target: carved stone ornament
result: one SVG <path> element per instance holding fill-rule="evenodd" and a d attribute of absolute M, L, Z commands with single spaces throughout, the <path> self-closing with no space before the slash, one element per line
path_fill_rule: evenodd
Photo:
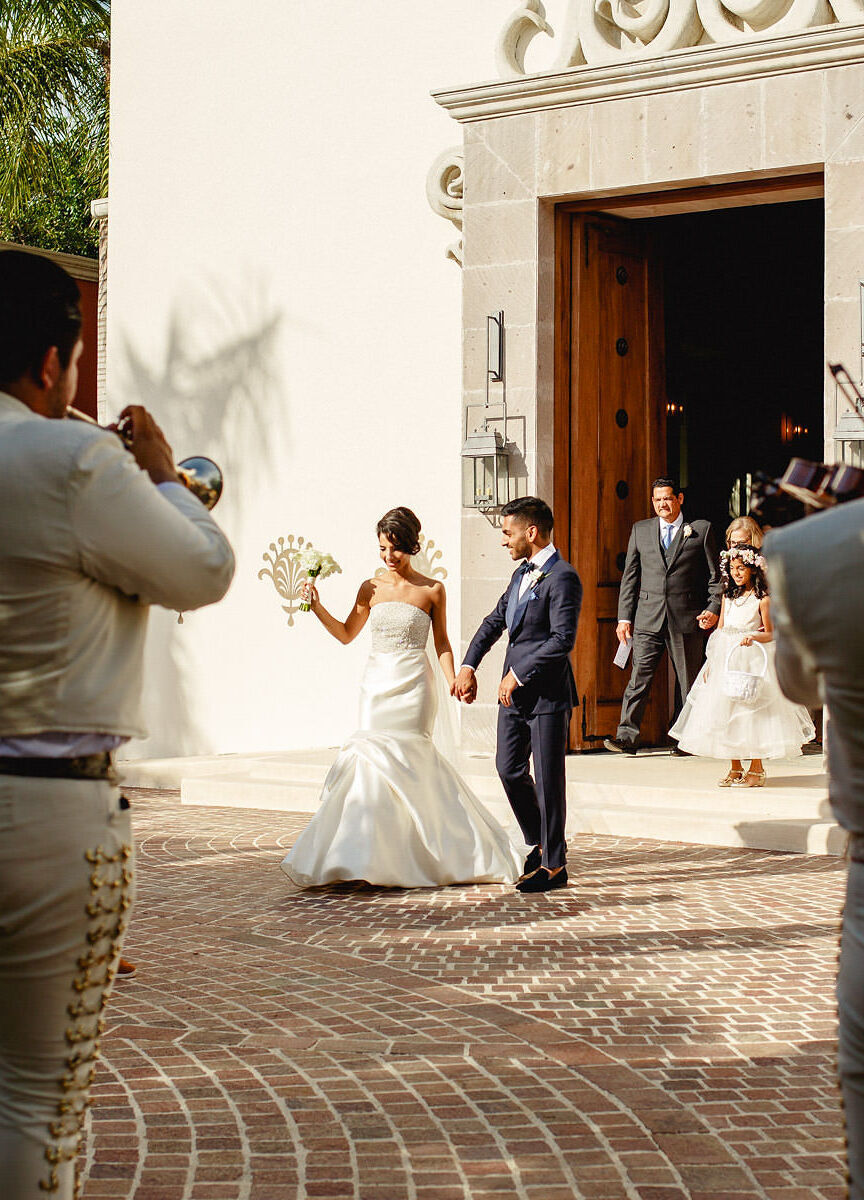
<path fill-rule="evenodd" d="M 562 70 L 582 64 L 597 65 L 655 55 L 692 46 L 757 39 L 764 36 L 781 35 L 835 23 L 859 23 L 864 21 L 864 0 L 567 0 L 566 16 L 559 43 L 559 54 L 544 71 Z M 525 52 L 536 35 L 556 36 L 547 21 L 543 0 L 524 0 L 507 20 L 496 45 L 496 57 L 500 75 L 505 78 L 526 76 Z"/>
<path fill-rule="evenodd" d="M 424 534 L 419 534 L 420 551 L 412 557 L 412 564 L 418 572 L 426 577 L 443 581 L 447 578 L 448 573 L 446 569 L 438 563 L 443 557 L 443 552 L 437 548 L 434 540 L 425 538 Z M 376 576 L 386 574 L 387 570 L 384 566 L 375 571 Z"/>
<path fill-rule="evenodd" d="M 285 538 L 281 537 L 269 545 L 269 552 L 265 552 L 262 557 L 268 566 L 258 571 L 258 578 L 270 578 L 279 596 L 285 601 L 281 606 L 288 617 L 288 625 L 293 627 L 295 614 L 299 609 L 301 598 L 301 587 L 307 576 L 296 560 L 301 552 L 312 548 L 311 542 L 292 534 Z"/>
<path fill-rule="evenodd" d="M 427 199 L 433 211 L 438 215 L 450 221 L 461 231 L 462 222 L 464 173 L 464 154 L 461 147 L 454 147 L 439 154 L 428 173 L 426 184 Z M 463 259 L 462 238 L 447 247 L 446 257 L 453 259 L 461 268 Z"/>

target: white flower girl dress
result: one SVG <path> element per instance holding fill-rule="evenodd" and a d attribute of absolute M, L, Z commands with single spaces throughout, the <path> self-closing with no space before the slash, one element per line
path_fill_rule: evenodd
<path fill-rule="evenodd" d="M 775 647 L 773 642 L 740 646 L 742 635 L 760 630 L 762 623 L 759 601 L 753 591 L 735 599 L 724 598 L 724 625 L 713 632 L 707 644 L 706 663 L 689 693 L 677 720 L 670 731 L 670 736 L 678 740 L 680 748 L 694 755 L 720 759 L 774 759 L 800 756 L 802 745 L 815 737 L 815 729 L 807 709 L 788 700 L 780 690 L 774 665 Z M 751 701 L 728 696 L 725 679 L 728 671 L 743 672 L 762 677 Z"/>
<path fill-rule="evenodd" d="M 371 606 L 372 649 L 361 683 L 360 728 L 341 749 L 325 781 L 318 810 L 280 866 L 296 886 L 308 887 L 349 880 L 364 880 L 377 886 L 434 887 L 460 883 L 512 882 L 520 876 L 523 853 L 435 747 L 431 738 L 437 705 L 432 666 L 425 651 L 432 619 L 422 608 L 402 601 L 384 601 Z"/>

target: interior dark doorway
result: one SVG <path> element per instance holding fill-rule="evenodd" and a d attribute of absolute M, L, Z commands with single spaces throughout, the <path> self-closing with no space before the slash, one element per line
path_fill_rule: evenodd
<path fill-rule="evenodd" d="M 685 488 L 688 514 L 711 519 L 720 538 L 732 517 L 747 512 L 750 479 L 757 470 L 778 476 L 793 456 L 821 460 L 823 437 L 824 206 L 821 199 L 682 214 L 649 220 L 663 269 L 665 332 L 668 470 Z"/>

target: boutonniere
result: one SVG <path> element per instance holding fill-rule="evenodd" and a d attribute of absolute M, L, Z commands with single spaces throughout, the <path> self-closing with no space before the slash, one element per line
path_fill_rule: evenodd
<path fill-rule="evenodd" d="M 689 524 L 685 524 L 682 531 L 684 538 L 688 538 L 693 535 L 693 529 Z"/>
<path fill-rule="evenodd" d="M 538 568 L 532 568 L 529 572 L 530 581 L 530 585 L 533 589 L 548 576 L 549 572 Z"/>

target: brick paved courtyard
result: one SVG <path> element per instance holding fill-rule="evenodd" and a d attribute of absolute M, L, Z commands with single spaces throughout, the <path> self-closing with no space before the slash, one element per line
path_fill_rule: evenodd
<path fill-rule="evenodd" d="M 504 1200 L 736 1200 L 840 1200 L 844 1196 L 840 1123 L 833 1074 L 833 980 L 843 864 L 832 859 L 589 836 L 570 844 L 571 888 L 532 898 L 499 886 L 408 892 L 352 887 L 305 893 L 293 891 L 276 865 L 307 819 L 279 813 L 182 808 L 174 795 L 134 793 L 139 855 L 139 897 L 126 953 L 139 963 L 138 977 L 116 986 L 95 1097 L 85 1169 L 84 1200 L 314 1200 Z"/>

